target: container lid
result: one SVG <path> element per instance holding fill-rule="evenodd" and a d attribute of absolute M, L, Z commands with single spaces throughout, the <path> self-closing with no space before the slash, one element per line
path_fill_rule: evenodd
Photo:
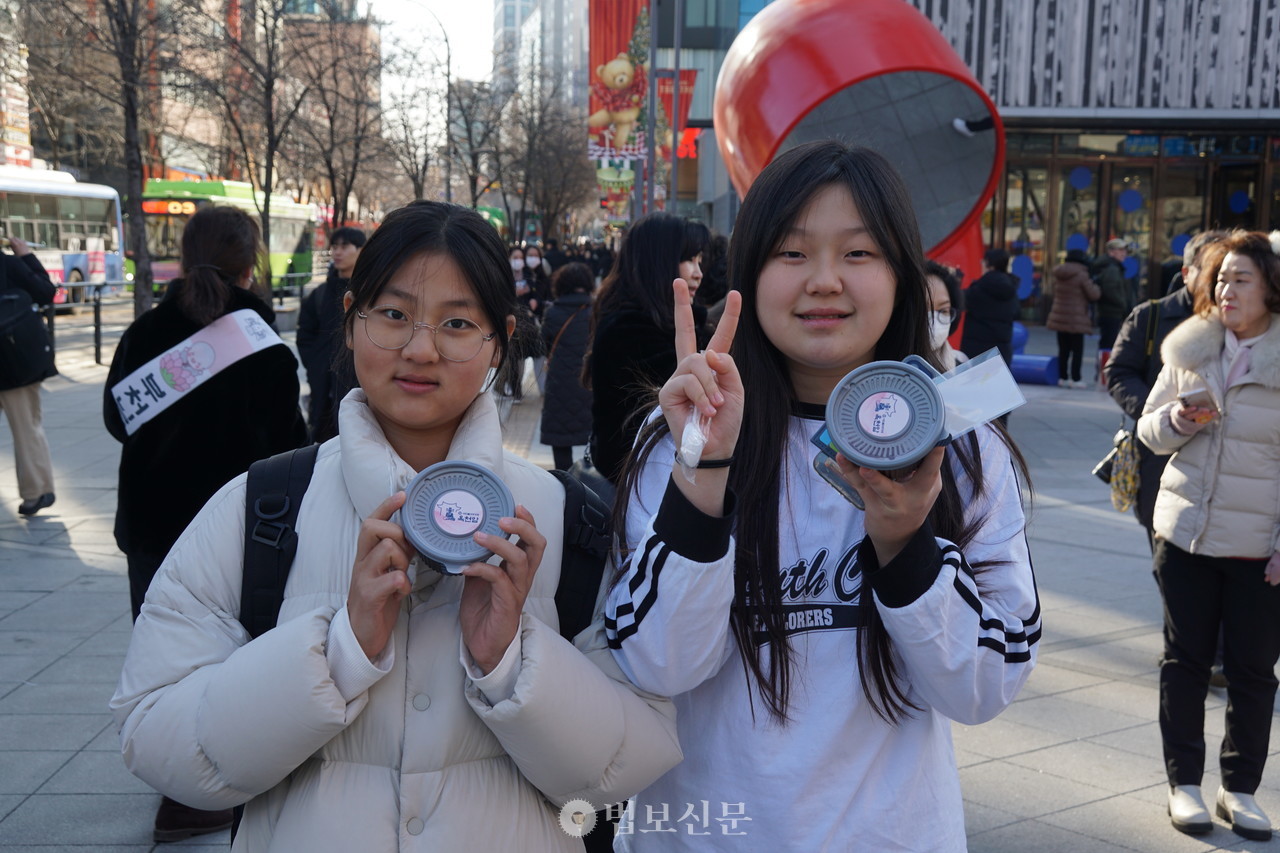
<path fill-rule="evenodd" d="M 487 560 L 493 553 L 476 543 L 472 535 L 478 531 L 505 537 L 498 525 L 499 518 L 514 515 L 514 500 L 507 486 L 489 470 L 477 464 L 463 461 L 446 461 L 430 466 L 419 473 L 409 485 L 401 515 L 402 525 L 409 543 L 426 559 L 448 574 L 457 574 L 468 564 Z"/>
<path fill-rule="evenodd" d="M 847 459 L 861 466 L 884 471 L 910 466 L 921 459 L 945 438 L 945 410 L 941 396 L 931 378 L 917 367 L 894 361 L 878 361 L 859 367 L 844 377 L 832 392 L 827 404 L 826 417 L 832 440 Z"/>

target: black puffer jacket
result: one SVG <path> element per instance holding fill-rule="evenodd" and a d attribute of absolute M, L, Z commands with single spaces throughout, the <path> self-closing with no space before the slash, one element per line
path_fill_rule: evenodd
<path fill-rule="evenodd" d="M 247 469 L 252 462 L 307 443 L 307 432 L 299 408 L 298 363 L 286 345 L 280 344 L 256 352 L 223 369 L 157 417 L 128 435 L 111 390 L 120 380 L 202 328 L 182 314 L 174 297 L 181 280 L 172 283 L 165 301 L 133 322 L 119 341 L 104 389 L 104 420 L 109 433 L 122 443 L 115 536 L 119 548 L 126 553 L 162 558 L 209 498 L 224 484 Z M 270 323 L 275 318 L 272 309 L 247 290 L 234 287 L 228 313 L 250 307 Z"/>
<path fill-rule="evenodd" d="M 342 302 L 351 280 L 342 277 L 331 267 L 325 282 L 304 299 L 299 314 L 296 341 L 300 357 L 307 374 L 310 391 L 308 411 L 311 434 L 314 441 L 322 442 L 337 434 L 337 404 L 355 384 L 354 377 L 335 368 L 335 359 L 344 347 Z"/>
<path fill-rule="evenodd" d="M 965 319 L 961 345 L 961 350 L 972 359 L 994 347 L 998 348 L 1006 363 L 1011 363 L 1013 323 L 1019 315 L 1018 282 L 1014 277 L 1006 273 L 989 269 L 965 291 Z"/>
<path fill-rule="evenodd" d="M 559 298 L 545 310 L 541 332 L 545 350 L 549 353 L 547 365 L 548 371 L 541 423 L 541 442 L 554 447 L 585 446 L 591 434 L 592 418 L 591 411 L 592 393 L 581 384 L 581 371 L 590 338 L 591 294 L 570 293 Z"/>
<path fill-rule="evenodd" d="M 56 288 L 45 269 L 33 253 L 20 257 L 5 253 L 0 253 L 0 294 L 13 290 L 23 291 L 30 297 L 32 305 L 46 305 L 51 303 L 56 292 Z M 41 381 L 57 374 L 52 346 L 47 353 L 45 366 L 35 381 Z M 15 379 L 15 382 L 23 382 L 23 379 Z"/>

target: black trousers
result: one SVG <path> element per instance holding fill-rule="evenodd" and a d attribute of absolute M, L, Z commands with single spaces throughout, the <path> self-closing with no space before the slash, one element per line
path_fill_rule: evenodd
<path fill-rule="evenodd" d="M 147 591 L 151 581 L 163 561 L 163 555 L 157 556 L 149 554 L 131 554 L 126 554 L 133 620 L 137 619 Z"/>
<path fill-rule="evenodd" d="M 1160 673 L 1160 725 L 1168 780 L 1171 785 L 1200 785 L 1205 761 L 1204 706 L 1220 628 L 1222 632 L 1224 673 L 1228 681 L 1225 734 L 1219 757 L 1223 785 L 1228 791 L 1252 795 L 1259 786 L 1268 751 L 1277 681 L 1273 670 L 1280 655 L 1280 588 L 1269 585 L 1264 578 L 1265 559 L 1217 558 L 1191 554 L 1157 537 L 1155 544 L 1154 570 L 1163 598 L 1165 617 L 1164 638 L 1165 648 Z"/>
<path fill-rule="evenodd" d="M 1115 318 L 1098 318 L 1099 334 L 1099 351 L 1108 351 L 1112 349 L 1116 338 L 1123 322 L 1123 319 Z"/>
<path fill-rule="evenodd" d="M 1077 382 L 1081 381 L 1081 369 L 1084 345 L 1084 335 L 1080 333 L 1063 332 L 1059 331 L 1057 335 L 1059 360 L 1058 367 L 1059 379 L 1064 381 L 1068 379 L 1068 362 L 1071 366 L 1070 379 Z"/>

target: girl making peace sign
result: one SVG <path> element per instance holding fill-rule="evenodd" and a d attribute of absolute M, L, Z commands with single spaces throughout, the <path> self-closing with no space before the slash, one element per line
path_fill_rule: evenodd
<path fill-rule="evenodd" d="M 687 290 L 676 280 L 678 369 L 659 393 L 662 412 L 638 438 L 636 457 L 620 489 L 629 559 L 606 604 L 607 635 L 620 666 L 640 688 L 675 698 L 685 760 L 639 796 L 622 844 L 631 849 L 869 850 L 958 851 L 966 849 L 961 795 L 950 736 L 950 720 L 971 724 L 991 719 L 1013 700 L 1034 665 L 1040 613 L 1025 536 L 1018 472 L 1026 468 L 1004 431 L 991 425 L 934 452 L 903 483 L 840 459 L 840 470 L 867 505 L 858 511 L 814 473 L 809 438 L 821 425 L 829 393 L 847 372 L 871 361 L 919 354 L 936 364 L 928 333 L 929 299 L 916 223 L 907 193 L 894 169 L 875 152 L 825 141 L 790 150 L 763 171 L 744 200 L 730 250 L 731 300 L 707 352 L 696 353 Z M 677 442 L 694 411 L 711 416 L 700 468 L 692 482 L 672 464 Z"/>

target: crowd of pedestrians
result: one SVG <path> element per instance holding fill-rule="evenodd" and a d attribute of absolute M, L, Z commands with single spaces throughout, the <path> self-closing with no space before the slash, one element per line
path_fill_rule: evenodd
<path fill-rule="evenodd" d="M 303 301 L 297 343 L 311 392 L 303 419 L 297 362 L 273 329 L 274 313 L 251 287 L 266 272 L 256 223 L 234 208 L 205 207 L 186 224 L 179 279 L 120 339 L 103 392 L 103 420 L 122 445 L 115 535 L 128 561 L 134 630 L 113 706 L 128 767 L 162 794 L 153 837 L 167 842 L 236 826 L 234 850 L 575 849 L 606 850 L 738 849 L 730 832 L 715 840 L 645 832 L 645 823 L 712 803 L 758 849 L 823 849 L 856 838 L 865 849 L 965 850 L 965 827 L 949 722 L 982 723 L 1012 702 L 1035 665 L 1042 617 L 1025 536 L 1028 471 L 1001 420 L 932 451 L 911 475 L 893 477 L 838 457 L 825 476 L 812 464 L 831 389 L 855 367 L 917 354 L 943 372 L 994 349 L 1010 364 L 1022 301 L 1006 250 L 987 250 L 977 277 L 925 259 L 904 184 L 885 159 L 865 148 L 825 141 L 792 148 L 765 169 L 745 197 L 731 238 L 670 212 L 638 218 L 615 245 L 504 242 L 478 214 L 456 205 L 419 201 L 391 213 L 371 236 L 350 227 L 332 233 L 329 276 Z M 1173 829 L 1205 834 L 1215 813 L 1246 839 L 1270 838 L 1271 820 L 1254 797 L 1265 769 L 1280 647 L 1280 325 L 1280 258 L 1265 234 L 1209 231 L 1190 240 L 1168 296 L 1135 306 L 1123 240 L 1109 240 L 1097 260 L 1073 249 L 1048 273 L 1061 388 L 1084 388 L 1084 341 L 1097 331 L 1101 377 L 1139 437 L 1138 521 L 1147 531 L 1165 623 L 1158 716 Z M 405 489 L 428 466 L 460 460 L 484 466 L 515 498 L 498 534 L 465 533 L 493 557 L 449 571 L 411 545 Z M 320 448 L 296 513 L 278 616 L 263 634 L 247 631 L 241 611 L 246 536 L 255 536 L 245 474 L 252 462 L 314 443 Z M 542 393 L 541 435 L 557 467 L 611 504 L 614 548 L 599 588 L 573 589 L 564 483 L 502 448 L 501 402 L 518 403 L 530 368 Z M 1213 683 L 1228 693 L 1219 791 L 1206 803 L 1204 702 Z M 15 442 L 25 515 L 54 502 L 36 444 Z M 39 302 L 47 279 L 16 241 L 0 272 Z M 596 601 L 595 623 L 574 637 L 559 635 L 559 600 L 576 594 Z M 3 388 L 0 399 L 17 435 L 22 401 Z"/>

